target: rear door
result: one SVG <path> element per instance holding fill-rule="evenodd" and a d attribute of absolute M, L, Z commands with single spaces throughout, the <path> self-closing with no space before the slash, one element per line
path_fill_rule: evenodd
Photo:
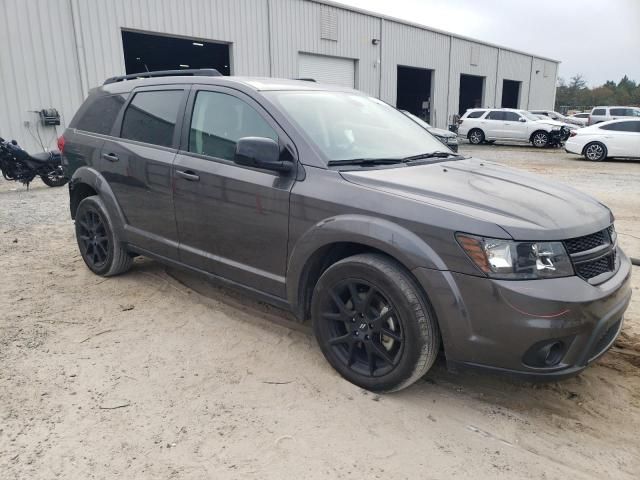
<path fill-rule="evenodd" d="M 640 121 L 622 121 L 605 125 L 599 128 L 605 133 L 604 139 L 608 152 L 608 156 L 635 157 L 640 157 Z"/>
<path fill-rule="evenodd" d="M 283 158 L 292 159 L 293 143 L 260 105 L 248 96 L 231 88 L 203 86 L 192 90 L 183 128 L 181 148 L 174 165 L 175 199 L 176 222 L 180 239 L 180 258 L 182 262 L 224 278 L 278 297 L 284 297 L 288 234 L 289 197 L 295 178 L 295 173 L 284 174 L 236 165 L 233 160 L 237 140 L 244 137 L 266 137 L 280 142 Z"/>
<path fill-rule="evenodd" d="M 102 149 L 101 172 L 110 185 L 125 216 L 127 241 L 138 247 L 171 259 L 177 259 L 178 236 L 175 222 L 171 181 L 171 170 L 177 151 L 180 135 L 178 119 L 182 117 L 188 93 L 185 86 L 170 86 L 141 87 L 133 91 L 126 106 L 114 128 L 113 137 L 105 141 Z"/>

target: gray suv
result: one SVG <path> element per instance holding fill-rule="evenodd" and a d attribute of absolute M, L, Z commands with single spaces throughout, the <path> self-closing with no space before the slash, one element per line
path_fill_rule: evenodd
<path fill-rule="evenodd" d="M 630 262 L 618 245 L 611 211 L 593 198 L 556 183 L 493 163 L 455 154 L 416 123 L 388 104 L 357 91 L 303 81 L 215 76 L 216 72 L 203 71 L 187 77 L 155 72 L 142 79 L 119 77 L 92 91 L 59 141 L 70 180 L 70 207 L 80 252 L 89 270 L 106 277 L 127 271 L 138 254 L 193 271 L 294 312 L 300 322 L 311 321 L 317 341 L 328 362 L 347 380 L 372 391 L 394 391 L 409 386 L 428 371 L 442 350 L 449 367 L 482 367 L 496 371 L 555 379 L 577 373 L 609 348 L 622 328 L 623 314 L 630 300 Z"/>

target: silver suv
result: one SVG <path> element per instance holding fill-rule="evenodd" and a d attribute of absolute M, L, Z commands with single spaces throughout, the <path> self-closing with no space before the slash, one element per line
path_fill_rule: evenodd
<path fill-rule="evenodd" d="M 606 121 L 629 117 L 636 118 L 640 117 L 640 108 L 636 107 L 622 107 L 619 106 L 615 107 L 594 107 L 590 113 L 588 125 L 592 125 Z"/>

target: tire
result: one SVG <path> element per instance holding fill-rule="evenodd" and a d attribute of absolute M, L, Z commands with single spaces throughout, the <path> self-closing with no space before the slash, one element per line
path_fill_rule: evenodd
<path fill-rule="evenodd" d="M 58 168 L 52 171 L 46 175 L 40 175 L 40 177 L 45 184 L 50 187 L 60 187 L 64 185 L 69 181 L 64 174 L 60 166 Z"/>
<path fill-rule="evenodd" d="M 584 147 L 583 153 L 586 160 L 593 161 L 602 161 L 606 159 L 608 153 L 605 145 L 599 142 L 591 142 Z"/>
<path fill-rule="evenodd" d="M 97 196 L 91 196 L 82 200 L 78 206 L 75 218 L 75 229 L 77 242 L 82 257 L 89 269 L 98 275 L 106 277 L 117 275 L 125 272 L 130 269 L 133 259 L 123 247 L 113 228 L 113 224 L 101 199 Z"/>
<path fill-rule="evenodd" d="M 348 381 L 365 389 L 377 392 L 391 392 L 406 388 L 424 375 L 431 367 L 436 359 L 440 343 L 440 335 L 436 319 L 419 287 L 410 275 L 394 260 L 379 254 L 359 254 L 336 262 L 323 273 L 315 286 L 311 306 L 314 333 L 324 355 L 333 368 Z"/>
<path fill-rule="evenodd" d="M 550 138 L 548 133 L 544 131 L 537 131 L 532 134 L 531 138 L 531 142 L 534 147 L 539 148 L 543 148 L 547 146 L 549 142 L 549 138 Z"/>
<path fill-rule="evenodd" d="M 483 143 L 485 139 L 485 136 L 482 130 L 475 128 L 468 133 L 468 139 L 470 143 L 474 145 L 478 145 Z"/>

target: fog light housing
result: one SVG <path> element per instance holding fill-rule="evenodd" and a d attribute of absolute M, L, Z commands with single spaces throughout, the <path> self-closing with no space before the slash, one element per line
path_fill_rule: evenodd
<path fill-rule="evenodd" d="M 555 367 L 559 365 L 564 357 L 572 340 L 571 338 L 551 339 L 538 342 L 531 346 L 527 351 L 523 357 L 523 363 L 528 366 L 536 368 L 546 368 Z"/>

